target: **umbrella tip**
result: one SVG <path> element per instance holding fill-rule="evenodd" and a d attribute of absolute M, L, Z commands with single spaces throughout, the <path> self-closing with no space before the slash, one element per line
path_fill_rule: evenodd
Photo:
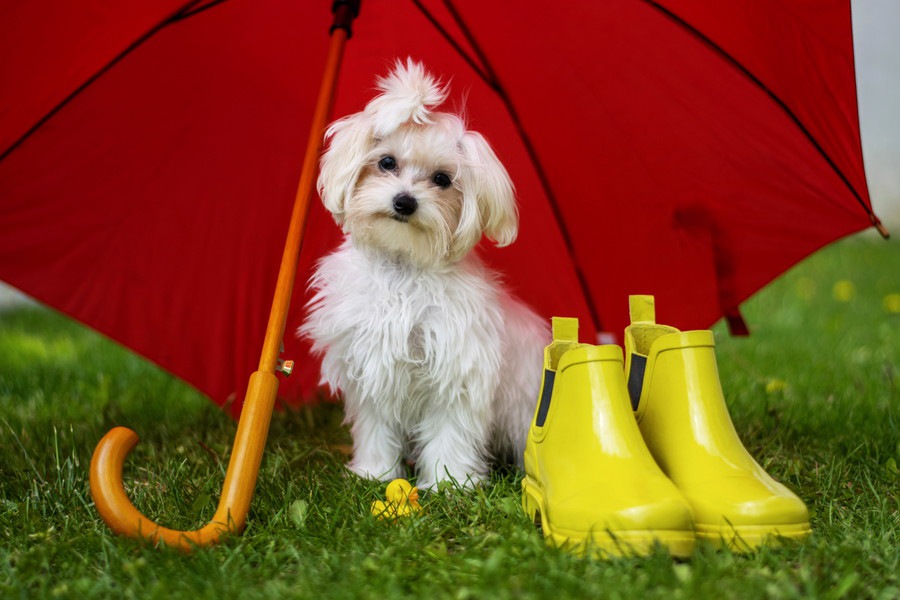
<path fill-rule="evenodd" d="M 890 240 L 890 233 L 888 230 L 880 220 L 874 213 L 870 213 L 870 219 L 873 225 L 884 240 Z"/>

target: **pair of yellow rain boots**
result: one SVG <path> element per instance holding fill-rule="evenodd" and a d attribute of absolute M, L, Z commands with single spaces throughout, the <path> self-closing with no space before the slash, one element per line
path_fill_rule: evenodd
<path fill-rule="evenodd" d="M 675 557 L 692 555 L 697 539 L 744 552 L 779 538 L 801 538 L 811 533 L 806 506 L 798 497 L 772 478 L 750 457 L 738 438 L 727 411 L 718 377 L 712 331 L 682 331 L 656 323 L 653 296 L 630 296 L 631 324 L 625 331 L 625 361 L 620 346 L 579 344 L 577 319 L 553 318 L 553 341 L 545 350 L 542 389 L 526 444 L 523 507 L 550 542 L 577 552 L 600 556 L 645 555 L 659 544 Z"/>

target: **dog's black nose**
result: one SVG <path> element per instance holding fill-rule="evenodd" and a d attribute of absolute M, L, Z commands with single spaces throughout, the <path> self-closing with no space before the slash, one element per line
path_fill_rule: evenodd
<path fill-rule="evenodd" d="M 393 198 L 393 209 L 399 214 L 405 216 L 410 216 L 417 210 L 418 204 L 417 200 L 413 196 L 406 194 L 399 194 Z"/>

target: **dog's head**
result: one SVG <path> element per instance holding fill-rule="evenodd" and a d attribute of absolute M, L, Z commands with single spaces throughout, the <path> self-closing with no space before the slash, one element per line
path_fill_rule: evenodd
<path fill-rule="evenodd" d="M 462 117 L 433 110 L 445 100 L 448 89 L 427 73 L 421 65 L 410 60 L 405 65 L 398 62 L 391 73 L 377 82 L 380 92 L 362 111 L 334 122 L 325 134 L 330 143 L 322 159 L 318 185 L 320 197 L 339 225 L 352 237 L 355 244 L 426 267 L 436 266 L 460 259 L 475 246 L 483 234 L 501 246 L 511 244 L 517 235 L 518 217 L 512 184 L 505 169 L 480 133 L 468 131 Z"/>

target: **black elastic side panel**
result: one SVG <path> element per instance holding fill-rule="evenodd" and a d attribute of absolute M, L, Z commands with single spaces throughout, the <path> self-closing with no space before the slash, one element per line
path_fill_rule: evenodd
<path fill-rule="evenodd" d="M 546 420 L 549 409 L 555 377 L 555 371 L 545 370 L 544 381 L 538 411 L 536 418 L 536 427 L 542 427 Z"/>
<path fill-rule="evenodd" d="M 640 398 L 647 361 L 647 357 L 632 353 L 630 371 L 627 386 L 633 410 L 636 411 L 638 407 Z"/>

